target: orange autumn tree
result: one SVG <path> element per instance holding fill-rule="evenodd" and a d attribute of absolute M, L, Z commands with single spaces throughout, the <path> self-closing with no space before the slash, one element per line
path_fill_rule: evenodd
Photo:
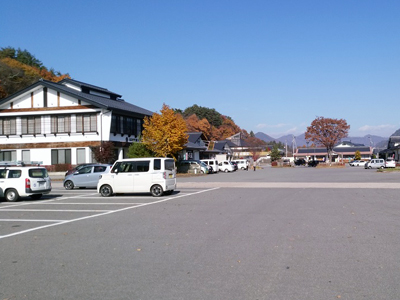
<path fill-rule="evenodd" d="M 229 117 L 225 116 L 221 116 L 222 118 L 222 125 L 218 127 L 217 132 L 218 130 L 218 132 L 217 136 L 216 134 L 217 140 L 223 140 L 241 131 L 240 127 L 235 124 L 233 120 Z"/>
<path fill-rule="evenodd" d="M 65 78 L 70 78 L 69 74 L 62 74 L 52 69 L 48 69 L 43 65 L 41 61 L 37 59 L 30 53 L 26 50 L 16 49 L 10 47 L 0 48 L 0 99 L 5 98 L 14 93 L 32 84 L 40 79 L 40 78 L 54 82 L 57 82 Z"/>
<path fill-rule="evenodd" d="M 350 128 L 345 119 L 336 119 L 330 118 L 318 117 L 312 121 L 311 125 L 307 127 L 307 131 L 305 133 L 305 138 L 310 141 L 323 146 L 327 149 L 329 163 L 332 161 L 332 155 L 334 146 L 343 138 L 348 136 L 348 132 Z"/>
<path fill-rule="evenodd" d="M 144 120 L 144 129 L 142 133 L 142 143 L 150 150 L 160 157 L 172 157 L 176 160 L 176 154 L 181 150 L 188 141 L 187 128 L 186 123 L 182 116 L 165 104 L 164 103 L 159 115 L 159 113 L 155 113 L 150 117 L 146 117 Z"/>
<path fill-rule="evenodd" d="M 198 118 L 196 114 L 192 114 L 185 120 L 187 126 L 188 132 L 202 132 L 207 139 L 209 141 L 212 135 L 212 127 L 206 118 L 204 118 L 201 120 Z"/>

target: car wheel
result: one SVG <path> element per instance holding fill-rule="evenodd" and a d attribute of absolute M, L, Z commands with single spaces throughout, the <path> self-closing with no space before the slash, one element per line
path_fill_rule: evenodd
<path fill-rule="evenodd" d="M 384 166 L 381 166 L 380 169 L 384 169 Z"/>
<path fill-rule="evenodd" d="M 150 190 L 151 194 L 155 197 L 159 197 L 163 195 L 163 190 L 161 186 L 157 184 L 155 185 L 153 185 Z"/>
<path fill-rule="evenodd" d="M 372 169 L 372 167 L 370 166 L 367 168 Z"/>
<path fill-rule="evenodd" d="M 227 173 L 230 171 L 227 169 L 225 169 L 224 172 Z"/>
<path fill-rule="evenodd" d="M 18 190 L 12 189 L 8 189 L 5 194 L 5 196 L 6 200 L 10 202 L 14 202 L 18 201 L 19 197 L 19 195 L 17 191 Z"/>
<path fill-rule="evenodd" d="M 110 185 L 104 185 L 102 186 L 101 186 L 100 190 L 100 194 L 104 197 L 110 197 L 112 195 L 113 191 Z"/>
<path fill-rule="evenodd" d="M 33 194 L 35 195 L 31 195 L 30 198 L 34 200 L 39 200 L 42 196 L 42 194 Z"/>
<path fill-rule="evenodd" d="M 65 182 L 64 185 L 64 186 L 66 190 L 70 190 L 74 189 L 74 183 L 71 181 L 69 180 Z"/>

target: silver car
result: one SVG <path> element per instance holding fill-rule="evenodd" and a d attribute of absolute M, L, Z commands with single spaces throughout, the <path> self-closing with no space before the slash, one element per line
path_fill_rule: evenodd
<path fill-rule="evenodd" d="M 65 189 L 70 190 L 76 187 L 83 188 L 96 188 L 101 175 L 108 173 L 110 171 L 111 165 L 105 164 L 95 164 L 91 165 L 85 166 L 78 170 L 73 173 L 66 176 L 63 183 Z"/>
<path fill-rule="evenodd" d="M 378 168 L 383 169 L 385 166 L 385 160 L 383 159 L 371 159 L 370 161 L 365 164 L 364 168 L 366 169 L 370 169 L 375 168 L 380 169 Z"/>

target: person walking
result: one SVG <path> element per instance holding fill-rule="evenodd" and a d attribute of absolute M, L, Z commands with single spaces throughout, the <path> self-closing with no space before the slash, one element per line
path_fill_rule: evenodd
<path fill-rule="evenodd" d="M 250 164 L 248 160 L 246 162 L 246 170 L 248 171 Z"/>
<path fill-rule="evenodd" d="M 256 168 L 257 164 L 255 160 L 253 163 L 253 168 L 255 172 L 256 170 Z"/>

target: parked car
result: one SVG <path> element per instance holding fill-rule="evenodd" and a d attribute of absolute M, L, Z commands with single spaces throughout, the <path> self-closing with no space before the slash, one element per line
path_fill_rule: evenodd
<path fill-rule="evenodd" d="M 234 166 L 230 163 L 231 162 L 226 160 L 224 161 L 219 162 L 218 167 L 220 172 L 221 171 L 225 172 L 228 173 L 226 172 L 231 172 L 235 171 Z"/>
<path fill-rule="evenodd" d="M 209 172 L 208 165 L 203 162 L 199 160 L 182 160 L 178 162 L 178 166 L 177 167 L 178 173 L 199 173 L 208 174 Z"/>
<path fill-rule="evenodd" d="M 85 164 L 80 164 L 75 167 L 71 169 L 66 171 L 65 173 L 65 177 L 76 172 L 77 171 L 86 166 L 92 165 L 95 163 L 83 163 Z"/>
<path fill-rule="evenodd" d="M 234 161 L 230 161 L 230 163 L 234 168 L 235 171 L 238 170 L 238 166 L 236 162 Z"/>
<path fill-rule="evenodd" d="M 352 161 L 348 164 L 351 166 L 364 166 L 366 162 L 361 160 L 355 160 L 353 161 Z"/>
<path fill-rule="evenodd" d="M 306 160 L 301 158 L 296 160 L 295 159 L 294 164 L 297 166 L 306 165 Z"/>
<path fill-rule="evenodd" d="M 147 158 L 134 158 L 117 160 L 111 168 L 111 172 L 102 175 L 97 186 L 98 192 L 104 197 L 108 197 L 120 193 L 146 193 L 150 192 L 155 198 L 167 194 L 171 194 L 176 188 L 176 176 L 175 163 L 174 159 L 169 158 L 151 157 Z"/>
<path fill-rule="evenodd" d="M 249 165 L 251 164 L 247 162 L 249 161 L 245 159 L 241 159 L 233 161 L 237 164 L 238 168 L 239 169 L 243 170 L 247 170 Z"/>
<path fill-rule="evenodd" d="M 80 168 L 73 173 L 66 176 L 63 183 L 64 188 L 68 190 L 72 190 L 76 187 L 83 188 L 96 188 L 101 175 L 108 173 L 110 171 L 111 165 L 107 164 L 94 164 L 92 165 L 87 165 Z"/>
<path fill-rule="evenodd" d="M 0 197 L 5 199 L 10 202 L 18 201 L 22 197 L 30 196 L 33 199 L 39 199 L 43 196 L 41 195 L 50 193 L 51 189 L 51 181 L 46 168 L 35 166 L 26 167 L 20 166 L 13 167 L 5 167 L 0 170 Z"/>
<path fill-rule="evenodd" d="M 213 172 L 216 173 L 219 171 L 218 166 L 218 161 L 214 159 L 202 159 L 201 161 L 208 165 L 210 167 L 212 167 Z"/>
<path fill-rule="evenodd" d="M 317 160 L 309 160 L 308 162 L 308 166 L 311 167 L 316 167 L 319 163 L 319 161 Z"/>
<path fill-rule="evenodd" d="M 366 169 L 379 168 L 383 169 L 385 166 L 385 160 L 383 159 L 372 159 L 364 165 L 365 170 Z"/>
<path fill-rule="evenodd" d="M 385 167 L 388 168 L 395 168 L 396 166 L 396 161 L 392 158 L 388 158 L 385 162 Z"/>

